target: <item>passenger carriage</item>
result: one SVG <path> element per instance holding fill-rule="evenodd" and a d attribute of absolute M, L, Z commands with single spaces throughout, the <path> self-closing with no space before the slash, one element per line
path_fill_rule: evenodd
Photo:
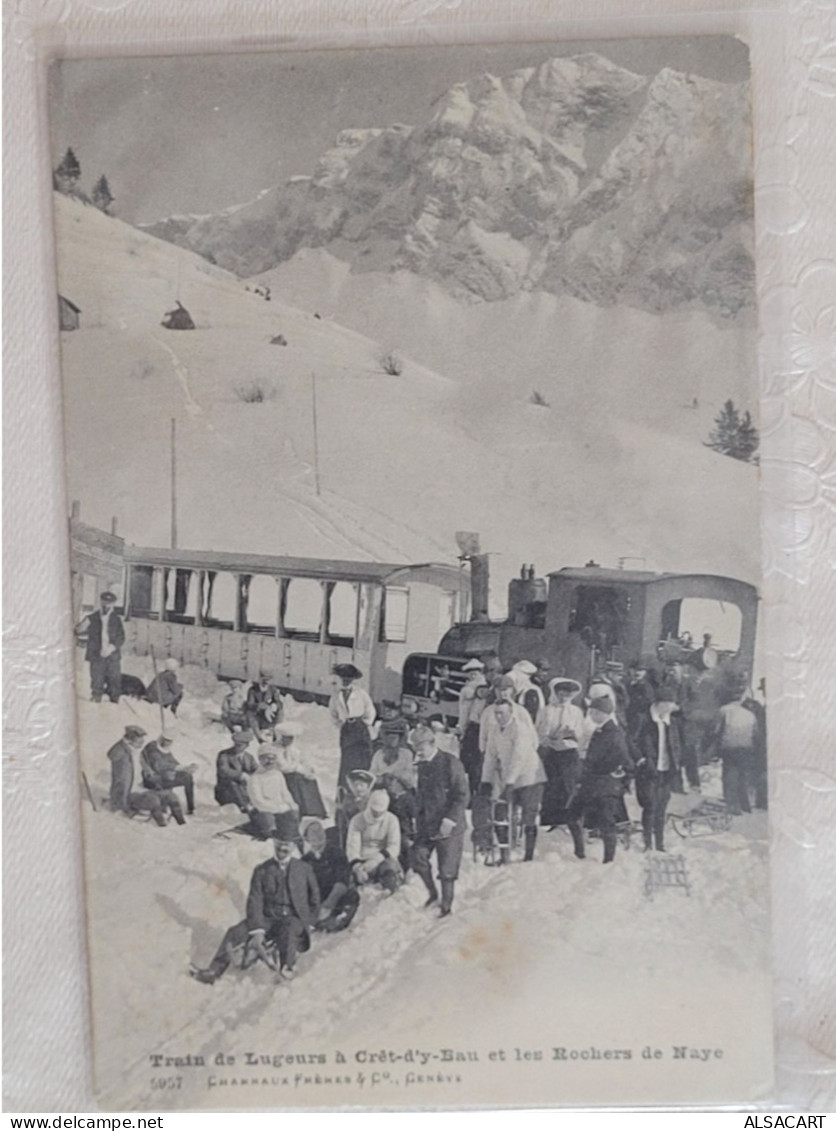
<path fill-rule="evenodd" d="M 430 563 L 413 565 L 326 560 L 203 551 L 154 549 L 124 546 L 127 649 L 142 656 L 150 652 L 209 669 L 222 678 L 256 679 L 262 669 L 269 670 L 280 689 L 324 701 L 332 691 L 332 666 L 349 661 L 364 671 L 362 683 L 376 702 L 400 697 L 402 664 L 409 652 L 432 649 L 449 629 L 468 615 L 469 589 L 467 575 L 456 565 Z"/>

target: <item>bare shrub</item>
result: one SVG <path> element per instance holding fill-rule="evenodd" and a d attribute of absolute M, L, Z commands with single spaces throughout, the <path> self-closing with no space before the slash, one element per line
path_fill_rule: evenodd
<path fill-rule="evenodd" d="M 396 354 L 390 352 L 381 357 L 380 362 L 383 372 L 392 376 L 400 376 L 403 371 L 403 360 Z"/>
<path fill-rule="evenodd" d="M 232 392 L 239 401 L 250 404 L 262 403 L 276 398 L 277 390 L 272 383 L 259 380 L 252 380 L 248 382 L 235 384 Z"/>

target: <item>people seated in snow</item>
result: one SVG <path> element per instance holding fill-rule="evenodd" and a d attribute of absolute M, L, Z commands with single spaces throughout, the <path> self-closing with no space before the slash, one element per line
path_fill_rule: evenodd
<path fill-rule="evenodd" d="M 401 848 L 400 826 L 396 817 L 389 810 L 389 796 L 385 790 L 377 789 L 371 792 L 365 808 L 351 819 L 347 832 L 346 852 L 355 880 L 359 886 L 372 882 L 378 883 L 390 894 L 397 890 L 404 878 L 399 859 Z"/>
<path fill-rule="evenodd" d="M 277 818 L 284 814 L 291 813 L 298 818 L 298 808 L 289 790 L 283 774 L 278 767 L 276 750 L 271 746 L 263 745 L 258 752 L 258 769 L 248 777 L 247 788 L 251 809 L 251 821 L 255 835 L 265 838 L 273 835 L 277 825 Z"/>
<path fill-rule="evenodd" d="M 301 817 L 325 818 L 327 814 L 314 771 L 296 740 L 304 731 L 303 725 L 295 721 L 288 720 L 280 723 L 275 727 L 276 742 L 272 748 L 276 751 L 278 767 L 284 775 L 289 791 L 297 806 Z"/>
<path fill-rule="evenodd" d="M 215 799 L 219 805 L 234 804 L 243 812 L 250 812 L 252 806 L 248 792 L 248 776 L 257 772 L 258 764 L 255 758 L 247 749 L 253 738 L 252 732 L 246 729 L 235 731 L 232 735 L 233 745 L 221 751 L 216 758 L 217 780 L 215 790 Z"/>
<path fill-rule="evenodd" d="M 321 902 L 315 929 L 327 932 L 336 932 L 348 928 L 355 915 L 361 899 L 354 884 L 348 859 L 344 851 L 335 845 L 328 844 L 325 829 L 319 821 L 311 820 L 306 827 L 303 838 L 307 849 L 302 859 L 312 867 L 320 892 Z"/>
<path fill-rule="evenodd" d="M 369 770 L 378 782 L 384 775 L 398 777 L 407 789 L 415 789 L 416 775 L 413 752 L 406 742 L 407 726 L 404 720 L 399 719 L 394 721 L 383 721 L 380 726 L 380 734 L 381 746 L 374 752 Z"/>
<path fill-rule="evenodd" d="M 234 679 L 229 681 L 229 689 L 223 700 L 221 710 L 221 721 L 232 732 L 248 728 L 246 706 L 247 708 L 247 694 L 244 684 L 241 680 Z"/>
<path fill-rule="evenodd" d="M 248 690 L 245 709 L 247 726 L 252 730 L 259 742 L 269 741 L 273 736 L 273 729 L 283 718 L 283 708 L 280 691 L 273 683 L 272 672 L 266 669 L 260 672 L 258 680 L 253 682 Z"/>
<path fill-rule="evenodd" d="M 390 812 L 397 818 L 401 832 L 401 851 L 398 859 L 405 874 L 411 867 L 411 850 L 415 840 L 417 809 L 416 793 L 414 789 L 407 789 L 399 777 L 385 774 L 377 780 L 378 787 L 386 790 L 390 800 Z"/>
<path fill-rule="evenodd" d="M 173 658 L 167 658 L 163 668 L 153 679 L 146 692 L 147 701 L 153 703 L 160 703 L 162 707 L 169 708 L 176 716 L 177 709 L 182 700 L 184 689 L 177 677 L 179 666 L 178 661 Z"/>
<path fill-rule="evenodd" d="M 296 846 L 299 834 L 298 820 L 292 812 L 279 815 L 273 834 L 274 856 L 256 867 L 253 873 L 246 908 L 246 918 L 227 931 L 209 967 L 191 969 L 192 976 L 208 985 L 214 983 L 229 966 L 236 950 L 244 946 L 243 967 L 259 959 L 286 979 L 294 978 L 297 956 L 310 948 L 310 932 L 319 917 L 320 896 L 316 878 L 310 864 L 300 859 Z"/>
<path fill-rule="evenodd" d="M 142 781 L 146 789 L 168 791 L 181 786 L 184 790 L 188 815 L 194 815 L 194 774 L 197 769 L 195 762 L 183 767 L 173 755 L 173 738 L 162 733 L 157 740 L 148 743 L 143 749 L 141 757 Z"/>
<path fill-rule="evenodd" d="M 170 812 L 179 825 L 183 825 L 185 821 L 179 800 L 170 790 L 158 789 L 134 790 L 133 786 L 138 776 L 134 765 L 148 733 L 140 727 L 131 725 L 125 728 L 124 736 L 107 752 L 111 767 L 110 806 L 113 811 L 120 811 L 131 817 L 143 812 L 149 813 L 157 825 L 164 827 L 167 823 L 166 814 Z"/>

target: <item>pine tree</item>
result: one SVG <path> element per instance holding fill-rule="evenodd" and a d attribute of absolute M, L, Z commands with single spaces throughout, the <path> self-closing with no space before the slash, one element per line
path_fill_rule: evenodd
<path fill-rule="evenodd" d="M 75 189 L 81 175 L 81 166 L 72 149 L 68 148 L 62 160 L 54 171 L 54 182 L 59 191 L 70 192 Z"/>
<path fill-rule="evenodd" d="M 746 462 L 758 462 L 756 454 L 759 443 L 759 434 L 752 421 L 750 413 L 746 411 L 742 416 L 731 400 L 727 400 L 714 422 L 715 426 L 710 433 L 705 445 L 732 458 Z"/>
<path fill-rule="evenodd" d="M 103 173 L 94 186 L 92 192 L 92 201 L 94 205 L 104 213 L 109 214 L 111 206 L 114 202 L 114 198 L 110 190 L 106 177 Z"/>

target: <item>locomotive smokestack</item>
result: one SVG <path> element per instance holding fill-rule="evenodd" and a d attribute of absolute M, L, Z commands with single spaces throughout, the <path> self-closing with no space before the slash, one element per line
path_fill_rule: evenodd
<path fill-rule="evenodd" d="M 471 621 L 483 621 L 488 619 L 489 599 L 489 566 L 488 555 L 481 553 L 480 538 L 477 532 L 458 531 L 455 536 L 460 553 L 460 560 L 470 562 L 471 584 Z"/>

